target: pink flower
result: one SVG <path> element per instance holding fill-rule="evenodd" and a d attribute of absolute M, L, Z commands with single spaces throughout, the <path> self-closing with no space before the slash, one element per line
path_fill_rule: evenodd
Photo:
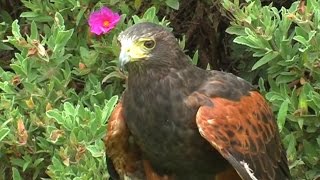
<path fill-rule="evenodd" d="M 100 10 L 93 12 L 90 14 L 89 21 L 90 31 L 98 35 L 104 34 L 108 32 L 114 28 L 119 21 L 120 20 L 120 16 L 119 14 L 114 12 L 108 8 L 106 7 L 102 7 Z"/>

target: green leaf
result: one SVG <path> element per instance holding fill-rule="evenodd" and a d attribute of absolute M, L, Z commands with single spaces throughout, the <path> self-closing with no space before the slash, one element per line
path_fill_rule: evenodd
<path fill-rule="evenodd" d="M 276 83 L 279 84 L 289 83 L 292 82 L 298 78 L 296 74 L 291 72 L 285 72 L 281 74 L 276 78 Z"/>
<path fill-rule="evenodd" d="M 3 10 L 0 10 L 0 15 L 2 21 L 4 21 L 0 24 L 4 23 L 5 24 L 12 24 L 13 20 L 12 19 L 13 16 L 9 15 L 13 13 L 11 12 L 7 12 L 3 7 Z"/>
<path fill-rule="evenodd" d="M 101 121 L 104 125 L 105 124 L 111 114 L 112 111 L 118 100 L 118 96 L 114 96 L 110 98 L 106 104 L 103 110 L 103 112 Z"/>
<path fill-rule="evenodd" d="M 40 15 L 38 13 L 32 12 L 22 12 L 20 15 L 20 17 L 31 18 L 37 17 Z"/>
<path fill-rule="evenodd" d="M 298 124 L 300 129 L 302 130 L 303 128 L 304 123 L 304 119 L 302 118 L 298 118 Z"/>
<path fill-rule="evenodd" d="M 285 123 L 286 118 L 288 111 L 289 100 L 284 100 L 286 101 L 283 101 L 279 109 L 279 111 L 277 117 L 278 126 L 280 131 L 282 131 L 283 128 Z"/>
<path fill-rule="evenodd" d="M 57 157 L 58 157 L 58 155 L 54 155 L 52 159 L 52 165 L 57 169 L 61 169 L 61 170 L 65 168 L 63 164 L 61 162 Z"/>
<path fill-rule="evenodd" d="M 316 144 L 312 143 L 311 143 L 308 141 L 304 139 L 303 142 L 303 146 L 305 154 L 309 157 L 308 159 L 309 163 L 314 164 L 312 165 L 316 165 L 317 163 L 316 157 L 318 156 L 317 150 L 318 152 L 318 146 Z"/>
<path fill-rule="evenodd" d="M 179 8 L 179 0 L 166 0 L 165 2 L 167 6 L 171 7 L 173 9 L 178 10 Z"/>
<path fill-rule="evenodd" d="M 28 168 L 32 161 L 32 159 L 29 159 L 25 161 L 24 164 L 22 168 L 23 172 Z"/>
<path fill-rule="evenodd" d="M 260 59 L 253 65 L 252 70 L 254 70 L 269 62 L 274 59 L 279 55 L 279 53 L 274 51 L 270 51 L 272 52 L 268 52 L 265 56 Z"/>
<path fill-rule="evenodd" d="M 23 167 L 23 166 L 25 162 L 22 158 L 13 158 L 9 161 L 13 164 L 12 165 L 16 166 Z"/>
<path fill-rule="evenodd" d="M 0 41 L 0 50 L 7 50 L 5 51 L 13 50 L 13 48 L 8 45 L 7 45 L 4 43 Z"/>
<path fill-rule="evenodd" d="M 0 82 L 0 89 L 7 93 L 12 94 L 16 93 L 15 89 L 11 86 L 13 85 L 10 85 L 8 81 L 3 81 L 5 82 Z"/>
<path fill-rule="evenodd" d="M 17 75 L 21 75 L 23 77 L 27 75 L 23 68 L 19 65 L 17 64 L 10 64 L 10 66 L 14 71 Z"/>
<path fill-rule="evenodd" d="M 295 162 L 290 163 L 289 168 L 290 169 L 291 169 L 297 166 L 304 165 L 305 163 L 300 159 L 298 160 L 293 161 Z"/>
<path fill-rule="evenodd" d="M 0 142 L 9 134 L 10 130 L 10 129 L 5 127 L 1 127 L 0 132 Z"/>
<path fill-rule="evenodd" d="M 259 49 L 261 48 L 259 44 L 257 44 L 257 42 L 253 40 L 253 39 L 257 40 L 255 38 L 251 38 L 247 36 L 238 36 L 240 37 L 236 37 L 233 41 L 236 43 L 250 47 L 254 49 Z"/>
<path fill-rule="evenodd" d="M 32 21 L 44 23 L 49 23 L 50 21 L 50 24 L 53 20 L 53 17 L 48 15 L 49 16 L 40 15 L 36 17 L 32 17 L 28 18 L 31 22 Z"/>
<path fill-rule="evenodd" d="M 313 101 L 313 102 L 317 107 L 317 109 L 320 109 L 320 94 L 316 92 L 313 92 L 311 100 Z"/>
<path fill-rule="evenodd" d="M 69 116 L 66 117 L 64 117 L 64 121 L 62 125 L 66 128 L 66 129 L 71 130 L 78 126 L 79 123 L 77 124 L 74 123 L 79 121 L 76 121 L 74 119 L 78 120 L 76 118 L 72 118 Z"/>
<path fill-rule="evenodd" d="M 186 42 L 186 38 L 184 34 L 182 37 L 183 38 L 179 40 L 179 45 L 182 50 L 186 49 L 185 48 Z"/>
<path fill-rule="evenodd" d="M 58 12 L 56 12 L 55 17 L 56 18 L 54 18 L 57 25 L 60 26 L 64 27 L 64 20 L 62 15 Z"/>
<path fill-rule="evenodd" d="M 82 59 L 82 60 L 87 67 L 90 67 L 96 63 L 98 56 L 99 58 L 99 53 L 96 51 L 90 51 L 86 48 L 81 46 L 80 49 L 80 55 Z"/>
<path fill-rule="evenodd" d="M 60 112 L 57 110 L 50 110 L 46 112 L 46 115 L 50 118 L 52 118 L 56 120 L 58 124 L 62 124 L 60 125 L 64 124 L 64 119 Z"/>
<path fill-rule="evenodd" d="M 79 12 L 76 17 L 76 25 L 78 26 L 80 22 L 81 18 L 82 19 L 84 12 L 88 9 L 86 8 L 81 8 Z"/>
<path fill-rule="evenodd" d="M 93 157 L 103 157 L 105 153 L 103 146 L 104 146 L 102 141 L 100 140 L 99 140 L 93 145 L 89 145 L 85 148 L 92 154 Z"/>
<path fill-rule="evenodd" d="M 151 8 L 147 9 L 148 10 L 144 13 L 143 18 L 144 19 L 148 21 L 154 22 L 154 21 L 156 17 L 156 9 L 153 5 Z"/>
<path fill-rule="evenodd" d="M 141 6 L 142 2 L 142 0 L 135 0 L 134 2 L 134 6 L 136 10 L 139 10 Z"/>
<path fill-rule="evenodd" d="M 243 27 L 239 26 L 231 26 L 227 28 L 226 31 L 227 33 L 239 36 L 245 36 L 246 34 L 246 33 Z"/>
<path fill-rule="evenodd" d="M 318 146 L 320 146 L 320 136 L 319 136 L 316 138 Z"/>
<path fill-rule="evenodd" d="M 22 39 L 22 36 L 20 32 L 20 27 L 18 23 L 18 20 L 15 20 L 12 24 L 12 34 L 13 34 L 15 38 L 19 40 L 21 37 Z"/>
<path fill-rule="evenodd" d="M 31 34 L 30 38 L 33 39 L 38 39 L 39 37 L 37 26 L 35 22 L 33 21 L 32 20 L 31 27 Z"/>
<path fill-rule="evenodd" d="M 133 15 L 132 18 L 134 23 L 136 24 L 140 22 L 141 20 L 137 15 Z"/>
<path fill-rule="evenodd" d="M 283 140 L 283 141 L 287 148 L 286 153 L 288 157 L 289 160 L 293 160 L 295 158 L 296 152 L 296 148 L 297 142 L 295 137 L 293 133 L 289 133 L 291 134 L 286 135 L 284 139 Z"/>
<path fill-rule="evenodd" d="M 43 158 L 39 158 L 35 160 L 33 164 L 34 167 L 36 167 L 45 159 Z"/>
<path fill-rule="evenodd" d="M 302 111 L 300 112 L 304 113 L 308 112 L 307 93 L 310 92 L 307 87 L 310 84 L 306 84 L 302 87 L 302 91 L 300 93 L 299 97 L 299 101 L 298 108 Z"/>
<path fill-rule="evenodd" d="M 12 167 L 12 176 L 13 180 L 22 180 L 22 178 L 18 170 L 14 167 Z"/>
<path fill-rule="evenodd" d="M 108 81 L 109 79 L 114 78 L 125 79 L 124 75 L 117 71 L 114 71 L 108 74 L 108 75 L 103 78 L 102 83 L 102 84 Z"/>
<path fill-rule="evenodd" d="M 109 2 L 111 6 L 112 6 L 119 2 L 121 0 L 111 0 L 107 1 Z"/>
<path fill-rule="evenodd" d="M 68 102 L 64 103 L 64 109 L 67 115 L 69 115 L 73 117 L 75 117 L 77 115 L 77 111 L 76 110 L 72 104 Z"/>
<path fill-rule="evenodd" d="M 304 37 L 300 36 L 296 36 L 292 38 L 297 41 L 306 46 L 308 45 L 308 42 Z"/>
<path fill-rule="evenodd" d="M 260 77 L 258 82 L 259 86 L 260 92 L 266 92 L 265 84 L 264 83 L 264 79 Z"/>
<path fill-rule="evenodd" d="M 55 48 L 56 50 L 56 47 L 64 47 L 71 37 L 73 33 L 73 29 L 69 29 L 71 30 L 63 31 L 59 31 L 55 40 L 56 45 Z"/>
<path fill-rule="evenodd" d="M 192 64 L 197 65 L 198 61 L 199 57 L 198 59 L 199 55 L 198 54 L 198 49 L 194 54 L 192 60 Z"/>

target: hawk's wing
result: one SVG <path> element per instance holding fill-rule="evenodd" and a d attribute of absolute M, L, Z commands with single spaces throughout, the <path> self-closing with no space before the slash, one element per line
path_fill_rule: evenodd
<path fill-rule="evenodd" d="M 258 92 L 250 91 L 249 95 L 242 96 L 239 100 L 229 100 L 225 98 L 217 97 L 209 98 L 213 105 L 205 105 L 200 107 L 196 116 L 196 122 L 200 133 L 215 149 L 219 151 L 224 158 L 228 160 L 238 173 L 244 180 L 281 180 L 290 179 L 290 176 L 285 153 L 281 143 L 277 127 L 271 110 L 265 100 Z"/>
<path fill-rule="evenodd" d="M 112 162 L 114 168 L 120 177 L 130 177 L 133 179 L 139 179 L 143 178 L 143 171 L 142 162 L 138 148 L 134 144 L 130 144 L 129 137 L 130 139 L 130 133 L 127 127 L 123 114 L 123 109 L 122 102 L 119 102 L 114 109 L 108 121 L 107 132 L 104 140 L 106 148 L 106 152 L 108 156 Z M 115 175 L 114 179 L 118 179 Z M 112 173 L 109 174 L 112 176 Z"/>
<path fill-rule="evenodd" d="M 168 176 L 161 176 L 157 174 L 151 166 L 148 160 L 143 159 L 139 148 L 134 142 L 130 132 L 126 124 L 123 112 L 123 105 L 121 100 L 114 109 L 108 121 L 107 132 L 104 140 L 107 154 L 109 159 L 108 160 L 108 168 L 110 175 L 113 180 L 122 179 L 141 180 L 145 179 L 150 180 L 168 180 L 171 178 Z"/>

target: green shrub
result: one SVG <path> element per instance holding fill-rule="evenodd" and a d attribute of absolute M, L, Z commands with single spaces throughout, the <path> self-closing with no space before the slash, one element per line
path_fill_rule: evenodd
<path fill-rule="evenodd" d="M 44 1 L 32 0 L 30 1 L 22 1 L 23 5 L 19 21 L 6 18 L 8 12 L 0 11 L 1 19 L 7 19 L 0 23 L 0 49 L 13 52 L 14 56 L 9 64 L 0 65 L 0 179 L 38 179 L 42 178 L 63 179 L 104 179 L 108 177 L 104 144 L 102 140 L 106 132 L 106 122 L 123 89 L 125 75 L 117 69 L 117 58 L 119 49 L 116 38 L 119 33 L 134 21 L 150 21 L 167 24 L 165 20 L 159 21 L 156 16 L 156 8 L 152 7 L 140 18 L 136 16 L 131 17 L 139 7 L 137 0 L 133 6 L 129 2 L 112 0 L 101 2 L 92 0 L 84 1 Z M 121 12 L 121 20 L 115 29 L 102 36 L 97 36 L 90 33 L 87 21 L 90 13 L 103 6 L 107 6 L 113 10 Z M 174 8 L 179 6 L 178 1 L 162 1 L 157 7 L 163 6 L 165 3 Z"/>
<path fill-rule="evenodd" d="M 297 2 L 293 3 L 289 9 L 283 8 L 279 10 L 271 5 L 266 6 L 262 6 L 260 1 L 248 0 L 245 5 L 240 5 L 238 1 L 223 0 L 223 5 L 225 9 L 233 14 L 231 25 L 227 30 L 228 33 L 235 35 L 234 43 L 243 45 L 247 47 L 246 51 L 252 52 L 254 58 L 248 59 L 246 63 L 251 65 L 251 71 L 257 71 L 257 73 L 250 73 L 260 77 L 259 84 L 260 90 L 265 93 L 266 98 L 271 102 L 274 111 L 277 116 L 277 120 L 283 139 L 286 148 L 292 174 L 297 179 L 313 179 L 320 176 L 320 87 L 320 0 L 307 0 L 305 4 Z"/>

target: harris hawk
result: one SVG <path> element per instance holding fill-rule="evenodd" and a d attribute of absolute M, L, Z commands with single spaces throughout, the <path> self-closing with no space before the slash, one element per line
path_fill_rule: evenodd
<path fill-rule="evenodd" d="M 282 180 L 291 179 L 286 156 L 272 111 L 265 100 L 254 87 L 244 80 L 229 73 L 217 71 L 206 71 L 191 64 L 188 58 L 181 49 L 174 35 L 164 27 L 151 23 L 145 22 L 131 26 L 120 34 L 118 38 L 121 45 L 120 65 L 128 70 L 127 87 L 120 101 L 113 111 L 109 119 L 105 141 L 107 154 L 119 179 L 174 180 L 211 180 L 215 179 L 226 180 L 236 179 L 251 180 Z"/>

